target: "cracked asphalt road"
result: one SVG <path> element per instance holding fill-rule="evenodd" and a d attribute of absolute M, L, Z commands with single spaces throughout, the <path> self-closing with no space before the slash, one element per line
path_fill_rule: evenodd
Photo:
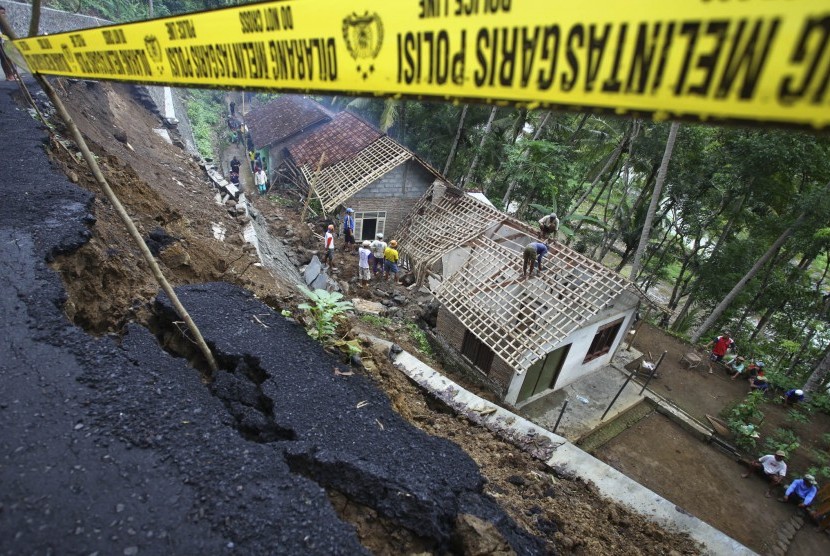
<path fill-rule="evenodd" d="M 517 553 L 541 553 L 541 543 L 517 527 L 481 490 L 483 481 L 474 463 L 457 446 L 414 429 L 391 409 L 385 396 L 363 377 L 336 377 L 331 369 L 337 362 L 296 327 L 235 286 L 209 283 L 180 289 L 183 301 L 224 364 L 223 379 L 209 389 L 185 359 L 166 354 L 150 330 L 131 324 L 124 336 L 95 338 L 69 323 L 62 312 L 64 293 L 60 279 L 46 264 L 55 254 L 72 250 L 88 239 L 90 196 L 51 167 L 43 151 L 47 136 L 27 112 L 13 102 L 8 84 L 0 84 L 0 138 L 4 155 L 3 202 L 0 206 L 0 359 L 0 554 L 275 554 L 364 554 L 352 525 L 339 520 L 325 493 L 330 488 L 378 511 L 384 518 L 432 539 L 437 550 L 447 551 L 453 541 L 454 517 L 463 512 L 491 521 Z M 168 308 L 163 298 L 156 303 L 163 315 Z M 358 411 L 357 401 L 371 402 Z M 270 326 L 262 327 L 251 314 Z"/>

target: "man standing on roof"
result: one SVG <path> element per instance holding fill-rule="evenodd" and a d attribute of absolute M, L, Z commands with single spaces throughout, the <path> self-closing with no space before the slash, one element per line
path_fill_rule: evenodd
<path fill-rule="evenodd" d="M 552 233 L 553 237 L 553 241 L 556 241 L 557 234 L 560 222 L 557 214 L 553 212 L 541 218 L 538 222 L 543 239 L 547 239 Z"/>
<path fill-rule="evenodd" d="M 353 213 L 355 211 L 351 208 L 347 208 L 343 223 L 343 231 L 345 238 L 345 247 L 350 251 L 352 251 L 355 244 L 354 234 L 355 224 Z"/>
<path fill-rule="evenodd" d="M 371 244 L 370 248 L 374 259 L 372 271 L 377 279 L 382 272 L 384 271 L 385 252 L 387 245 L 383 240 L 383 233 L 378 233 L 375 240 Z"/>
<path fill-rule="evenodd" d="M 525 247 L 523 253 L 523 266 L 522 275 L 523 279 L 527 277 L 528 266 L 530 271 L 530 277 L 533 273 L 534 266 L 538 266 L 537 276 L 542 271 L 541 262 L 544 255 L 548 252 L 548 248 L 546 244 L 539 242 L 532 242 Z"/>
<path fill-rule="evenodd" d="M 331 265 L 332 271 L 334 268 L 333 262 L 334 246 L 334 224 L 329 224 L 324 237 L 324 256 L 323 263 L 324 267 L 327 264 Z"/>

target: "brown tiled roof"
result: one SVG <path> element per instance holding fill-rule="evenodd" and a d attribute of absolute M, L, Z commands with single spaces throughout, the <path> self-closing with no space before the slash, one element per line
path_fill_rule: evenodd
<path fill-rule="evenodd" d="M 328 167 L 346 159 L 352 158 L 365 148 L 383 136 L 381 132 L 358 117 L 348 112 L 341 112 L 334 116 L 330 122 L 320 127 L 311 134 L 295 144 L 288 147 L 289 153 L 298 167 L 307 166 L 315 168 L 324 152 L 326 156 L 323 167 Z"/>
<path fill-rule="evenodd" d="M 331 120 L 331 115 L 323 106 L 312 100 L 298 95 L 284 95 L 246 114 L 245 120 L 256 148 L 263 148 L 278 142 L 284 141 L 312 126 Z"/>

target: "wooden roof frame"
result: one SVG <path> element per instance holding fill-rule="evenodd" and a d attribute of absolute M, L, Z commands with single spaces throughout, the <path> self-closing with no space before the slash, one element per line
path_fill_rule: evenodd
<path fill-rule="evenodd" d="M 416 271 L 424 272 L 445 255 L 461 246 L 469 248 L 469 256 L 458 269 L 442 281 L 436 297 L 467 329 L 517 372 L 522 373 L 578 328 L 611 304 L 627 287 L 629 281 L 599 263 L 557 242 L 551 243 L 543 262 L 544 271 L 538 276 L 522 279 L 522 251 L 525 245 L 537 239 L 535 229 L 456 189 L 434 184 L 402 224 L 398 239 L 403 254 Z"/>

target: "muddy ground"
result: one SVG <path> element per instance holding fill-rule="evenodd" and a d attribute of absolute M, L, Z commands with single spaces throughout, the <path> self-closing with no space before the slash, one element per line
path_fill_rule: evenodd
<path fill-rule="evenodd" d="M 242 286 L 276 309 L 297 312 L 296 305 L 300 300 L 292 285 L 283 283 L 257 264 L 252 251 L 240 239 L 246 217 L 234 216 L 213 201 L 214 193 L 200 168 L 189 155 L 165 142 L 151 130 L 161 127 L 159 120 L 132 99 L 130 87 L 79 82 L 63 84 L 65 102 L 102 163 L 104 172 L 144 235 L 159 243 L 159 258 L 166 276 L 176 285 L 219 280 Z M 479 465 L 486 480 L 485 490 L 524 528 L 544 539 L 550 551 L 579 554 L 695 554 L 698 547 L 684 535 L 672 533 L 598 495 L 593 485 L 571 477 L 554 476 L 543 464 L 486 431 L 451 413 L 428 397 L 402 374 L 381 360 L 369 374 L 385 392 L 399 413 L 425 432 L 455 441 Z M 89 173 L 66 149 L 53 145 L 52 155 L 71 179 L 96 194 L 91 241 L 81 249 L 52 262 L 67 287 L 66 317 L 94 334 L 120 333 L 128 321 L 145 322 L 149 317 L 149 303 L 158 291 L 151 275 Z M 418 552 L 419 545 L 406 546 L 406 535 L 397 543 L 388 543 L 389 532 L 378 524 L 369 511 L 343 500 L 331 501 L 358 529 L 362 544 L 377 553 L 400 553 L 402 542 L 406 552 Z M 295 245 L 316 241 L 308 227 L 295 221 L 297 212 L 268 197 L 254 200 L 278 230 L 299 237 Z M 361 323 L 417 351 L 417 344 L 405 327 L 406 316 L 419 311 L 419 297 L 409 296 L 416 308 L 401 308 L 401 319 L 383 325 Z M 225 241 L 215 240 L 210 227 L 218 222 L 228 229 Z M 385 285 L 381 291 L 404 294 L 403 288 Z M 372 298 L 390 297 L 384 293 L 371 293 Z"/>

